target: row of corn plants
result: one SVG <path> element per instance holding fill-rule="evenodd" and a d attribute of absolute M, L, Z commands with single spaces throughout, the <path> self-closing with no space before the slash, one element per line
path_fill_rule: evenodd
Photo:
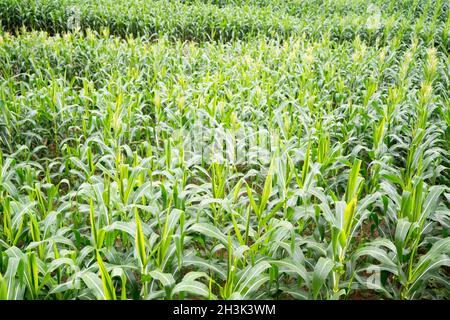
<path fill-rule="evenodd" d="M 377 0 L 367 6 L 367 1 L 320 1 L 316 0 L 284 2 L 276 1 L 271 4 L 249 1 L 238 6 L 232 2 L 219 6 L 209 1 L 137 0 L 118 1 L 68 0 L 0 0 L 0 20 L 3 28 L 7 31 L 14 31 L 23 27 L 30 29 L 47 31 L 51 33 L 91 29 L 97 31 L 106 28 L 114 35 L 123 37 L 134 36 L 144 36 L 155 39 L 163 35 L 176 39 L 192 41 L 230 41 L 238 39 L 250 39 L 258 34 L 278 39 L 283 39 L 298 35 L 306 35 L 313 41 L 321 39 L 323 34 L 329 34 L 335 42 L 352 41 L 358 36 L 369 43 L 409 42 L 415 36 L 445 52 L 448 48 L 448 39 L 450 27 L 448 2 L 441 0 L 420 1 L 412 0 L 395 1 Z"/>
<path fill-rule="evenodd" d="M 172 29 L 165 25 L 168 36 L 116 37 L 110 29 L 63 32 L 63 28 L 51 30 L 24 21 L 16 24 L 51 32 L 0 33 L 0 299 L 362 299 L 425 299 L 449 298 L 450 237 L 449 182 L 449 97 L 448 56 L 443 50 L 439 18 L 433 28 L 440 29 L 427 39 L 415 32 L 394 41 L 373 41 L 361 35 L 340 42 L 330 31 L 313 40 L 308 34 L 277 37 L 254 35 L 244 41 L 218 42 L 188 42 L 169 36 Z M 23 7 L 21 11 L 38 18 L 40 7 Z M 258 7 L 258 1 L 224 4 Z M 362 4 L 340 1 L 350 8 L 361 8 Z M 201 6 L 201 2 L 188 2 L 183 8 Z M 204 1 L 216 11 L 222 6 Z M 110 1 L 105 8 L 121 8 Z M 114 9 L 105 16 L 116 17 Z M 316 12 L 317 20 L 327 14 Z"/>

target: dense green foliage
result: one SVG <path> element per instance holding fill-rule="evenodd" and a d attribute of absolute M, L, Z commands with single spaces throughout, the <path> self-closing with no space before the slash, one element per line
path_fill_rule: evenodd
<path fill-rule="evenodd" d="M 450 266 L 449 151 L 450 132 L 448 35 L 450 23 L 448 2 L 435 0 L 418 1 L 222 0 L 184 1 L 0 0 L 0 265 L 0 299 L 351 299 L 362 298 L 419 299 L 450 298 L 449 270 Z"/>
<path fill-rule="evenodd" d="M 413 0 L 392 1 L 388 0 L 369 1 L 361 0 L 352 1 L 344 0 L 310 0 L 306 1 L 294 0 L 259 1 L 251 0 L 182 1 L 170 0 L 129 0 L 125 1 L 105 0 L 0 0 L 0 19 L 5 29 L 10 30 L 21 28 L 44 30 L 51 33 L 69 31 L 80 28 L 84 30 L 88 28 L 99 31 L 106 26 L 113 35 L 124 37 L 144 35 L 155 38 L 163 34 L 175 39 L 200 41 L 211 40 L 227 41 L 239 39 L 250 39 L 256 35 L 264 35 L 272 38 L 283 39 L 298 35 L 306 36 L 312 40 L 319 40 L 327 33 L 334 42 L 353 41 L 357 36 L 372 44 L 376 39 L 384 45 L 393 41 L 408 42 L 414 37 L 418 37 L 426 43 L 444 50 L 448 48 L 450 27 L 449 20 L 449 4 L 444 0 L 423 1 Z M 241 4 L 237 8 L 234 3 Z"/>

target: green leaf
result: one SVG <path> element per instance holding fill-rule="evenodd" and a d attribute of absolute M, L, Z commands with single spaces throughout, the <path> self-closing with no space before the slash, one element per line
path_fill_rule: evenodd
<path fill-rule="evenodd" d="M 250 266 L 245 269 L 243 273 L 239 275 L 239 279 L 237 283 L 236 284 L 236 288 L 238 288 L 241 293 L 248 287 L 259 277 L 263 275 L 264 275 L 265 271 L 271 267 L 269 263 L 266 261 L 262 261 L 254 265 L 253 267 Z"/>
<path fill-rule="evenodd" d="M 97 260 L 99 267 L 104 295 L 107 301 L 108 300 L 116 300 L 116 296 L 115 289 L 113 285 L 112 280 L 108 272 L 107 271 L 102 259 L 99 253 L 97 252 L 96 257 L 97 255 Z"/>
<path fill-rule="evenodd" d="M 92 292 L 98 300 L 107 300 L 104 290 L 102 288 L 103 285 L 101 280 L 98 275 L 94 273 L 89 271 L 86 271 L 82 273 L 81 277 L 83 281 L 86 285 Z"/>
<path fill-rule="evenodd" d="M 212 225 L 205 223 L 196 223 L 189 228 L 188 231 L 193 232 L 197 232 L 209 237 L 215 238 L 216 239 L 226 246 L 227 246 L 228 243 L 227 238 L 218 228 Z"/>
<path fill-rule="evenodd" d="M 254 199 L 252 190 L 248 185 L 246 182 L 247 197 L 248 196 L 250 203 L 250 204 L 252 208 L 255 213 L 255 215 L 259 217 L 260 212 L 258 207 Z"/>
<path fill-rule="evenodd" d="M 200 282 L 196 281 L 182 281 L 175 286 L 172 292 L 173 295 L 183 292 L 195 296 L 199 296 L 204 298 L 208 298 L 210 297 L 210 293 L 208 287 L 204 284 Z M 213 299 L 216 297 L 212 295 Z"/>
<path fill-rule="evenodd" d="M 144 235 L 142 230 L 141 221 L 138 214 L 137 209 L 135 209 L 136 232 L 135 239 L 135 245 L 138 255 L 139 260 L 141 265 L 141 269 L 144 270 L 147 263 L 147 258 L 145 246 Z"/>
<path fill-rule="evenodd" d="M 327 278 L 334 266 L 334 262 L 330 259 L 321 257 L 316 264 L 314 270 L 312 282 L 312 287 L 314 299 L 317 299 L 319 293 L 321 288 L 325 282 Z"/>
<path fill-rule="evenodd" d="M 8 298 L 7 287 L 7 283 L 5 278 L 0 274 L 0 300 L 7 300 Z"/>
<path fill-rule="evenodd" d="M 161 270 L 158 269 L 151 271 L 149 274 L 152 278 L 157 280 L 165 287 L 171 287 L 175 284 L 175 280 L 172 274 L 168 273 L 163 273 Z"/>
<path fill-rule="evenodd" d="M 35 253 L 31 252 L 30 252 L 28 253 L 27 254 L 27 276 L 28 288 L 30 291 L 32 295 L 32 299 L 36 299 L 38 294 L 39 288 L 38 268 Z"/>
<path fill-rule="evenodd" d="M 265 209 L 270 196 L 272 191 L 272 182 L 274 167 L 275 162 L 273 159 L 271 165 L 269 169 L 264 185 L 263 192 L 262 191 L 260 206 L 258 210 L 259 214 L 263 213 Z"/>
<path fill-rule="evenodd" d="M 356 192 L 358 188 L 358 177 L 362 161 L 358 159 L 355 159 L 349 175 L 345 197 L 346 202 L 349 203 L 356 196 Z"/>

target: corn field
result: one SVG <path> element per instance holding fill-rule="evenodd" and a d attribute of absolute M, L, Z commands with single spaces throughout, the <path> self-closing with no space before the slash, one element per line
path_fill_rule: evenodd
<path fill-rule="evenodd" d="M 449 69 L 450 4 L 446 0 L 87 0 L 0 0 L 0 299 L 12 300 L 243 299 L 450 299 L 450 181 L 449 164 L 450 122 Z"/>

